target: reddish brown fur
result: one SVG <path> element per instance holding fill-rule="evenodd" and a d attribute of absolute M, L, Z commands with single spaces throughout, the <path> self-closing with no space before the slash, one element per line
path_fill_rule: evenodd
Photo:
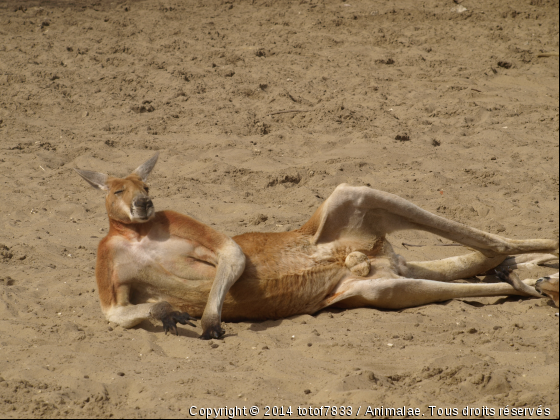
<path fill-rule="evenodd" d="M 103 311 L 113 306 L 116 302 L 116 292 L 111 274 L 112 272 L 112 264 L 113 260 L 112 255 L 112 250 L 106 245 L 110 237 L 107 236 L 101 240 L 98 246 L 96 269 L 96 279 L 100 301 Z"/>
<path fill-rule="evenodd" d="M 158 219 L 158 222 L 172 235 L 186 239 L 195 240 L 204 246 L 210 249 L 214 248 L 218 248 L 223 244 L 224 236 L 208 226 L 190 217 L 170 210 L 157 213 L 161 215 Z"/>
<path fill-rule="evenodd" d="M 325 203 L 322 203 L 319 207 L 305 224 L 299 229 L 297 231 L 304 235 L 311 236 L 315 235 L 319 228 L 321 220 L 324 210 Z"/>

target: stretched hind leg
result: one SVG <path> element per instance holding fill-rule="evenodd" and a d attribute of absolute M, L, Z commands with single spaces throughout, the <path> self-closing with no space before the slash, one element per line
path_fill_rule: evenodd
<path fill-rule="evenodd" d="M 508 283 L 473 284 L 469 283 L 449 283 L 430 280 L 402 278 L 392 279 L 370 279 L 348 278 L 341 283 L 322 303 L 322 308 L 332 305 L 345 308 L 372 307 L 383 309 L 401 309 L 449 300 L 456 298 L 515 295 L 528 296 L 521 290 L 517 290 Z"/>
<path fill-rule="evenodd" d="M 474 252 L 469 254 L 432 261 L 412 262 L 406 262 L 406 268 L 402 275 L 409 278 L 424 279 L 443 281 L 448 281 L 467 278 L 483 274 L 495 268 L 502 269 L 506 268 L 513 269 L 523 267 L 532 268 L 558 259 L 558 257 L 552 254 L 544 254 L 538 253 L 515 256 L 498 256 L 489 258 L 479 252 Z"/>
<path fill-rule="evenodd" d="M 311 235 L 313 244 L 327 243 L 340 240 L 351 240 L 355 243 L 362 243 L 365 251 L 372 247 L 376 240 L 392 232 L 405 229 L 416 229 L 430 232 L 470 247 L 490 258 L 498 256 L 537 252 L 558 253 L 558 241 L 545 239 L 514 240 L 478 230 L 433 214 L 395 195 L 365 187 L 353 187 L 343 183 L 336 188 L 332 195 L 325 201 L 312 217 L 300 230 Z"/>
<path fill-rule="evenodd" d="M 484 273 L 498 266 L 508 257 L 504 255 L 493 257 L 487 257 L 483 254 L 479 252 L 472 252 L 472 253 L 433 261 L 407 262 L 405 272 L 401 273 L 406 277 L 416 279 L 426 279 L 440 281 L 449 281 L 468 278 Z"/>

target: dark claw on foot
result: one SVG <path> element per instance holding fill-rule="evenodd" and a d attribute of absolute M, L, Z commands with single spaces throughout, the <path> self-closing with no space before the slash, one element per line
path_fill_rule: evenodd
<path fill-rule="evenodd" d="M 541 290 L 541 285 L 544 281 L 549 280 L 550 280 L 550 278 L 549 276 L 545 276 L 538 279 L 535 284 L 535 290 L 541 294 L 544 295 L 542 289 Z"/>
<path fill-rule="evenodd" d="M 203 340 L 218 339 L 223 336 L 225 332 L 221 327 L 220 325 L 219 325 L 207 328 L 199 338 Z"/>
<path fill-rule="evenodd" d="M 195 327 L 197 326 L 192 323 L 188 321 L 197 320 L 185 312 L 180 312 L 174 311 L 162 318 L 161 320 L 163 324 L 164 331 L 167 335 L 168 332 L 174 333 L 178 336 L 178 330 L 176 324 L 179 323 L 183 325 L 189 325 Z"/>
<path fill-rule="evenodd" d="M 502 270 L 496 269 L 495 272 L 496 276 L 501 280 L 511 285 L 513 285 L 513 283 L 509 275 L 513 270 L 506 268 L 505 268 Z"/>

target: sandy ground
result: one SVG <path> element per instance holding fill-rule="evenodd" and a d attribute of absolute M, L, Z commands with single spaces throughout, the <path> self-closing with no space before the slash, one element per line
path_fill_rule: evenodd
<path fill-rule="evenodd" d="M 553 238 L 558 236 L 558 57 L 538 57 L 541 52 L 558 51 L 558 1 L 546 0 L 279 1 L 2 1 L 0 7 L 0 417 L 189 417 L 189 407 L 259 407 L 263 416 L 266 406 L 292 407 L 292 417 L 298 417 L 297 407 L 352 406 L 352 417 L 364 417 L 367 407 L 411 407 L 430 418 L 432 406 L 445 409 L 485 408 L 548 409 L 551 418 L 559 415 L 558 311 L 548 299 L 490 298 L 463 299 L 395 312 L 370 309 L 334 310 L 277 321 L 224 324 L 225 340 L 199 341 L 200 328 L 180 328 L 180 337 L 163 334 L 161 326 L 147 323 L 131 331 L 106 323 L 99 308 L 94 276 L 96 246 L 108 227 L 102 193 L 89 188 L 73 171 L 74 166 L 124 176 L 159 149 L 162 157 L 150 180 L 156 208 L 182 211 L 230 235 L 251 231 L 285 231 L 300 226 L 340 182 L 365 185 L 398 194 L 435 213 L 511 238 Z M 391 238 L 397 252 L 414 259 L 432 259 L 465 252 L 463 248 L 437 247 L 437 237 L 406 231 Z M 557 271 L 557 267 L 520 271 L 521 277 L 537 277 Z M 426 246 L 406 249 L 402 241 Z"/>

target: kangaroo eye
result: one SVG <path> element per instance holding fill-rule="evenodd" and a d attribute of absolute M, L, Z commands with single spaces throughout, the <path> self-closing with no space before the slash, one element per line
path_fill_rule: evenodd
<path fill-rule="evenodd" d="M 123 190 L 118 190 L 113 193 L 116 195 L 118 195 L 123 193 L 125 191 Z"/>

